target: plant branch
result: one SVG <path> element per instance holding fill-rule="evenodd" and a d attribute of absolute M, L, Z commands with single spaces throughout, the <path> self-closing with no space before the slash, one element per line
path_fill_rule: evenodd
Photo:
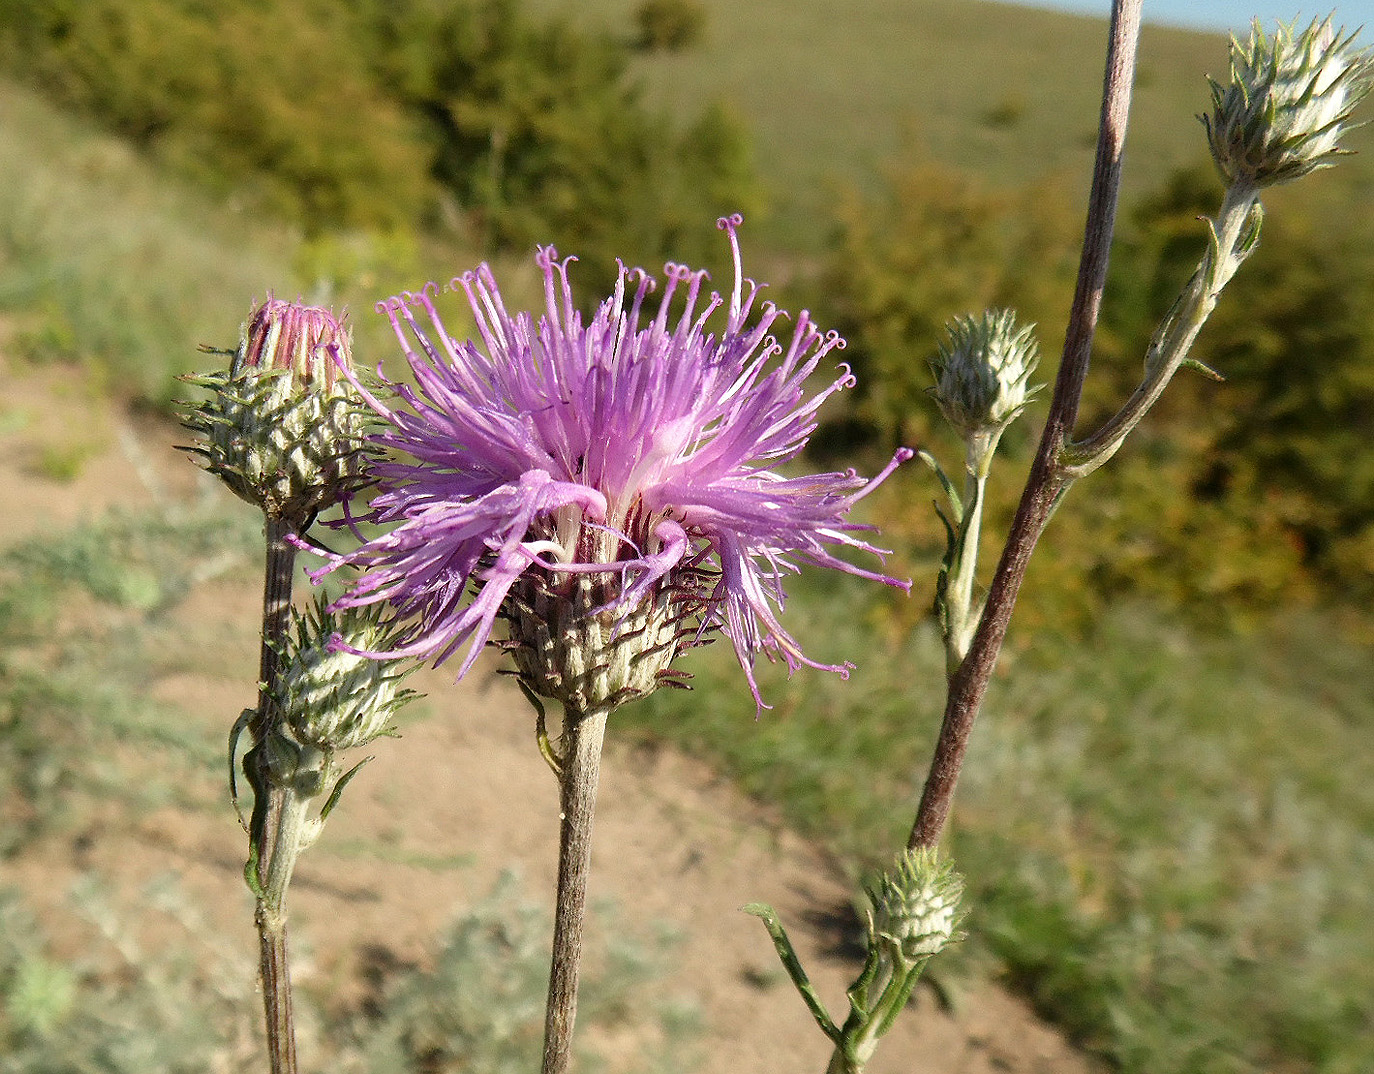
<path fill-rule="evenodd" d="M 1111 21 L 1098 144 L 1081 261 L 1065 344 L 1046 426 L 999 565 L 991 583 L 984 613 L 965 659 L 950 680 L 945 715 L 921 802 L 908 842 L 908 847 L 936 846 L 945 827 L 970 734 L 998 656 L 1031 553 L 1069 479 L 1057 461 L 1076 420 L 1105 282 L 1121 177 L 1122 159 L 1140 23 L 1141 0 L 1115 0 Z"/>
<path fill-rule="evenodd" d="M 288 629 L 296 548 L 285 540 L 293 528 L 289 523 L 269 516 L 266 521 L 266 559 L 258 707 L 248 727 L 255 746 L 244 759 L 245 773 L 253 787 L 255 799 L 250 835 L 253 849 L 257 902 L 255 919 L 260 941 L 260 966 L 270 1070 L 272 1074 L 296 1074 L 296 1054 L 284 898 L 290 863 L 281 860 L 285 855 L 293 859 L 297 848 L 290 835 L 283 846 L 283 825 L 288 819 L 287 792 L 268 777 L 269 740 L 277 718 L 272 694 L 280 663 L 278 649 Z"/>
<path fill-rule="evenodd" d="M 567 712 L 560 778 L 561 828 L 557 901 L 545 1033 L 542 1074 L 564 1074 L 569 1069 L 579 981 L 582 936 L 601 754 L 608 713 L 604 709 L 589 713 Z"/>
<path fill-rule="evenodd" d="M 1096 432 L 1084 440 L 1067 445 L 1061 457 L 1063 471 L 1073 480 L 1086 475 L 1107 462 L 1160 396 L 1175 373 L 1183 365 L 1199 331 L 1215 307 L 1219 295 L 1254 246 L 1262 213 L 1258 204 L 1258 190 L 1250 185 L 1236 184 L 1228 187 L 1216 220 L 1209 223 L 1211 244 L 1202 264 L 1156 332 L 1147 351 L 1145 378 L 1121 409 Z"/>

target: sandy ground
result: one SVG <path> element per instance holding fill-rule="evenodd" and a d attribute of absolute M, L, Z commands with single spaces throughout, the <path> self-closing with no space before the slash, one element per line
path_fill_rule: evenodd
<path fill-rule="evenodd" d="M 518 869 L 528 899 L 550 899 L 556 871 L 556 785 L 534 746 L 531 713 L 517 691 L 488 664 L 457 686 L 445 672 L 426 672 L 417 686 L 429 694 L 426 717 L 405 727 L 403 738 L 381 741 L 318 844 L 304 854 L 290 898 L 298 983 L 346 997 L 380 964 L 424 964 L 438 932 L 489 891 L 503 869 Z M 654 989 L 697 1005 L 705 1034 L 693 1056 L 703 1074 L 765 1074 L 824 1070 L 830 1049 L 782 974 L 762 924 L 739 909 L 750 901 L 769 901 L 781 912 L 822 995 L 838 1015 L 857 965 L 835 949 L 847 938 L 849 891 L 824 853 L 781 826 L 765 804 L 750 801 L 700 761 L 673 751 L 617 743 L 612 722 L 597 824 L 591 899 L 613 898 L 630 928 L 666 923 L 681 935 L 669 973 Z M 10 370 L 0 405 L 0 477 L 7 494 L 0 543 L 97 516 L 113 505 L 162 509 L 214 492 L 172 445 L 182 439 L 177 429 L 106 408 L 74 377 L 55 371 Z M 222 810 L 164 808 L 138 817 L 108 817 L 73 839 L 37 844 L 0 869 L 42 907 L 50 924 L 71 913 L 66 894 L 82 875 L 95 875 L 131 899 L 150 874 L 170 871 L 223 937 L 229 956 L 252 960 L 251 904 L 241 878 L 245 840 L 226 801 Z M 1086 1074 L 1096 1068 L 1006 991 L 991 983 L 969 987 L 949 1012 L 925 989 L 877 1054 L 872 1074 Z M 176 613 L 213 654 L 195 667 L 150 674 L 149 695 L 225 727 L 252 696 L 258 582 L 221 577 L 205 582 Z M 80 459 L 75 477 L 54 478 L 52 459 Z M 447 857 L 466 864 L 437 869 L 431 862 Z M 388 848 L 388 854 L 357 853 L 358 845 Z M 305 1046 L 302 1069 L 318 1069 Z M 84 942 L 78 929 L 66 941 L 75 947 Z"/>

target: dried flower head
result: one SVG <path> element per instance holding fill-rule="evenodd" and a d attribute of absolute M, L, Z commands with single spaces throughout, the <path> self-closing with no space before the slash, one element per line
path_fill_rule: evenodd
<path fill-rule="evenodd" d="M 357 655 L 332 640 L 339 637 L 347 647 L 371 650 L 386 645 L 386 632 L 377 613 L 363 610 L 331 612 L 318 602 L 304 613 L 293 612 L 293 628 L 284 639 L 274 698 L 279 715 L 296 743 L 328 753 L 363 746 L 392 729 L 391 719 L 399 708 L 417 696 L 414 692 L 399 685 L 414 666 L 401 661 L 380 661 Z"/>
<path fill-rule="evenodd" d="M 391 529 L 347 556 L 335 557 L 316 577 L 347 562 L 366 571 L 337 607 L 387 602 L 405 634 L 395 652 L 444 660 L 467 645 L 459 675 L 468 670 L 499 616 L 509 621 L 517 668 L 531 688 L 584 710 L 615 705 L 672 680 L 672 657 L 716 628 L 729 637 L 760 706 L 752 668 L 757 654 L 846 674 L 850 665 L 821 665 L 810 660 L 779 622 L 784 578 L 804 561 L 906 588 L 909 584 L 836 557 L 835 547 L 882 555 L 847 518 L 853 506 L 912 453 L 902 449 L 873 481 L 850 472 L 787 476 L 776 468 L 801 453 L 823 399 L 853 382 L 847 368 L 819 395 L 806 396 L 806 379 L 842 341 L 817 330 L 803 311 L 785 347 L 769 332 L 782 314 L 741 277 L 736 217 L 720 220 L 734 252 L 736 279 L 729 299 L 713 293 L 702 303 L 704 272 L 669 263 L 656 314 L 646 308 L 655 281 L 640 270 L 621 270 L 614 292 L 585 324 L 573 301 L 567 266 L 550 247 L 538 251 L 547 304 L 542 316 L 508 313 L 487 265 L 449 285 L 464 292 L 476 318 L 477 340 L 459 343 L 445 331 L 430 288 L 382 303 L 405 350 L 417 388 L 392 383 L 400 406 L 367 396 L 387 424 L 374 440 L 391 454 L 375 468 L 380 490 L 368 518 Z M 707 330 L 707 321 L 720 309 L 726 318 L 719 335 Z"/>
<path fill-rule="evenodd" d="M 1039 360 L 1038 343 L 1033 334 L 1034 325 L 1018 326 L 1015 311 L 1006 309 L 953 319 L 946 327 L 948 339 L 940 344 L 937 355 L 930 364 L 936 382 L 933 391 L 944 417 L 963 437 L 1002 430 L 1021 413 L 1039 389 L 1028 384 Z"/>
<path fill-rule="evenodd" d="M 1369 91 L 1374 69 L 1368 50 L 1353 49 L 1353 35 L 1334 30 L 1329 18 L 1312 22 L 1304 32 L 1296 33 L 1296 23 L 1278 23 L 1273 39 L 1267 39 L 1257 18 L 1249 40 L 1243 47 L 1233 36 L 1230 46 L 1231 82 L 1225 87 L 1210 79 L 1213 102 L 1212 116 L 1203 116 L 1213 157 L 1226 183 L 1258 187 L 1288 181 L 1330 165 L 1343 151 L 1338 146 L 1353 108 Z"/>
<path fill-rule="evenodd" d="M 901 852 L 892 868 L 866 887 L 872 906 L 872 928 L 875 935 L 891 942 L 905 961 L 914 962 L 937 953 L 958 938 L 957 929 L 962 916 L 958 911 L 965 884 L 948 861 L 941 861 L 934 848 L 916 848 Z"/>
<path fill-rule="evenodd" d="M 183 380 L 214 392 L 211 400 L 190 410 L 183 424 L 202 438 L 191 450 L 241 498 L 259 507 L 270 517 L 307 525 L 319 511 L 352 495 L 360 487 L 365 461 L 362 438 L 370 414 L 350 381 L 338 372 L 351 364 L 351 338 L 330 310 L 271 298 L 254 309 L 228 370 Z"/>

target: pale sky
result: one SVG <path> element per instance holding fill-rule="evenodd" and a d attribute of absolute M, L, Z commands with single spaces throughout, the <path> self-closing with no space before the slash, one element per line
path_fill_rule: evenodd
<path fill-rule="evenodd" d="M 1240 33 L 1247 30 L 1253 17 L 1257 15 L 1268 30 L 1278 18 L 1288 23 L 1297 15 L 1304 26 L 1315 16 L 1323 17 L 1334 10 L 1334 22 L 1349 29 L 1364 26 L 1366 31 L 1359 36 L 1367 43 L 1374 39 L 1374 0 L 1326 0 L 1318 6 L 1303 5 L 1294 0 L 1144 0 L 1144 19 L 1152 22 Z M 1014 0 L 1028 5 L 1107 16 L 1110 10 L 1110 0 Z"/>

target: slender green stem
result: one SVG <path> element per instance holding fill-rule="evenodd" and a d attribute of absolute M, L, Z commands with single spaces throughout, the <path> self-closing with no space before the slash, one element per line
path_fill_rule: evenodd
<path fill-rule="evenodd" d="M 745 912 L 758 917 L 763 921 L 783 965 L 819 1027 L 830 1039 L 838 1044 L 841 1038 L 841 1031 L 834 1023 L 806 973 L 777 914 L 772 907 L 761 903 L 751 903 L 742 908 Z"/>
<path fill-rule="evenodd" d="M 1195 339 L 1216 305 L 1218 297 L 1250 251 L 1245 239 L 1254 229 L 1258 191 L 1253 187 L 1237 185 L 1228 188 L 1213 226 L 1214 244 L 1173 310 L 1160 325 L 1147 352 L 1146 377 L 1119 411 L 1089 437 L 1067 445 L 1061 455 L 1062 470 L 1071 480 L 1084 476 L 1107 462 L 1158 399 L 1186 359 Z"/>
<path fill-rule="evenodd" d="M 260 942 L 260 963 L 270 1074 L 295 1074 L 297 1066 L 284 901 L 285 889 L 297 848 L 291 830 L 300 819 L 287 801 L 287 792 L 268 778 L 268 740 L 277 717 L 272 697 L 279 666 L 278 646 L 287 633 L 291 604 L 292 579 L 296 550 L 285 538 L 295 528 L 283 520 L 268 518 L 266 525 L 266 559 L 258 708 L 248 727 L 255 745 L 244 761 L 256 798 L 250 835 L 256 849 L 259 895 L 255 916 Z"/>
<path fill-rule="evenodd" d="M 552 958 L 546 1017 L 542 1074 L 564 1074 L 570 1068 L 580 969 L 581 947 L 601 753 L 608 713 L 604 710 L 591 713 L 566 713 L 560 785 L 561 819 L 559 870 Z"/>
<path fill-rule="evenodd" d="M 970 437 L 966 447 L 965 482 L 957 560 L 945 594 L 945 604 L 947 675 L 952 677 L 968 651 L 982 607 L 975 607 L 974 595 L 985 492 L 990 465 L 1002 430 L 986 430 Z"/>

